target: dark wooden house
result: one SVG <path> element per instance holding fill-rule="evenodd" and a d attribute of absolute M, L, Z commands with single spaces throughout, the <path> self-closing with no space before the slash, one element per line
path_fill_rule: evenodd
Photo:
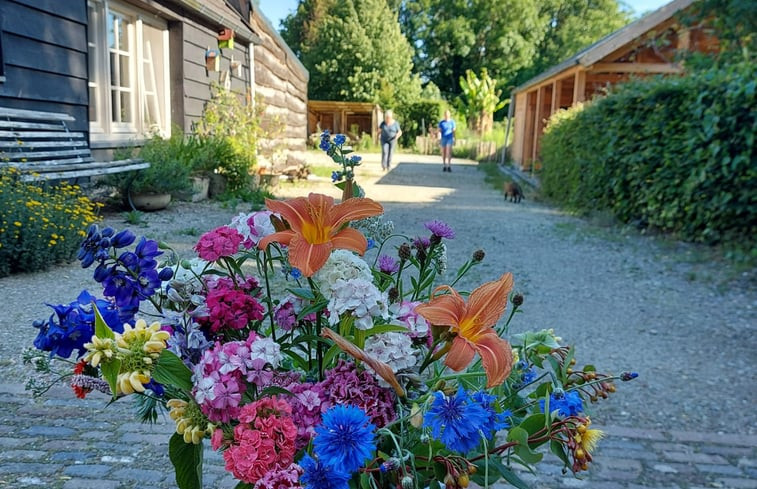
<path fill-rule="evenodd" d="M 327 129 L 333 133 L 343 133 L 354 139 L 358 139 L 364 134 L 370 135 L 374 143 L 378 143 L 378 127 L 383 118 L 383 112 L 378 105 L 368 102 L 320 101 L 310 100 L 307 105 L 308 113 L 308 130 L 310 135 Z"/>
<path fill-rule="evenodd" d="M 524 169 L 529 169 L 535 161 L 538 165 L 541 138 L 547 121 L 558 110 L 568 108 L 605 92 L 608 87 L 635 77 L 654 75 L 674 75 L 682 73 L 684 69 L 676 62 L 679 51 L 715 52 L 718 48 L 718 41 L 704 26 L 688 30 L 677 19 L 677 15 L 689 7 L 696 0 L 675 0 L 609 35 L 563 62 L 540 74 L 514 89 L 511 98 L 514 104 L 514 131 L 510 154 L 511 158 Z"/>
<path fill-rule="evenodd" d="M 72 129 L 87 132 L 92 149 L 106 155 L 116 148 L 138 144 L 155 131 L 166 136 L 173 130 L 189 131 L 193 123 L 201 116 L 205 102 L 210 99 L 212 83 L 249 95 L 256 93 L 255 79 L 266 80 L 270 56 L 286 59 L 276 77 L 298 81 L 291 86 L 277 86 L 263 94 L 265 101 L 291 97 L 297 101 L 283 105 L 300 116 L 284 114 L 284 124 L 292 124 L 295 128 L 286 130 L 290 138 L 304 144 L 307 70 L 293 61 L 277 33 L 265 29 L 262 38 L 255 29 L 261 26 L 260 14 L 251 9 L 249 0 L 0 0 L 0 106 L 67 113 L 75 118 Z M 219 32 L 225 29 L 233 31 L 233 44 L 219 49 Z M 270 38 L 278 50 L 261 48 Z"/>

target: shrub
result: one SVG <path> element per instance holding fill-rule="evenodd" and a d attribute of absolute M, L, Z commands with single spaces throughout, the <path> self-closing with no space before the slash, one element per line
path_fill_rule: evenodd
<path fill-rule="evenodd" d="M 17 170 L 10 168 L 0 169 L 0 277 L 19 272 L 30 272 L 42 270 L 53 264 L 72 259 L 89 225 L 97 220 L 96 211 L 98 206 L 83 195 L 78 186 L 64 183 L 54 186 L 45 186 L 21 181 Z"/>
<path fill-rule="evenodd" d="M 212 135 L 201 137 L 196 135 L 191 138 L 189 144 L 191 151 L 190 165 L 194 173 L 207 174 L 217 173 L 226 177 L 226 187 L 228 191 L 235 192 L 247 190 L 250 186 L 251 180 L 249 173 L 250 167 L 247 159 L 237 152 L 229 139 Z"/>
<path fill-rule="evenodd" d="M 440 119 L 445 103 L 440 100 L 425 100 L 408 105 L 397 109 L 397 117 L 401 124 L 401 128 L 403 133 L 400 139 L 400 144 L 405 147 L 412 147 L 415 143 L 415 137 L 424 134 L 424 123 L 426 132 L 429 126 L 436 127 Z"/>
<path fill-rule="evenodd" d="M 542 141 L 543 189 L 547 197 L 577 210 L 610 209 L 620 220 L 675 233 L 682 239 L 714 244 L 724 242 L 753 242 L 757 233 L 757 170 L 755 154 L 755 135 L 757 128 L 757 69 L 753 63 L 741 63 L 722 69 L 715 68 L 685 76 L 632 81 L 617 87 L 608 96 L 597 99 L 583 107 L 556 114 L 549 123 Z"/>
<path fill-rule="evenodd" d="M 233 150 L 236 157 L 218 160 L 218 165 L 214 171 L 227 177 L 227 188 L 232 191 L 244 189 L 250 186 L 251 179 L 250 175 L 257 163 L 258 143 L 263 134 L 261 123 L 264 107 L 261 101 L 251 102 L 250 97 L 214 86 L 211 99 L 206 103 L 201 119 L 194 125 L 193 130 L 194 135 L 204 142 L 209 141 L 224 140 Z M 271 121 L 270 125 L 276 125 L 275 121 Z"/>
<path fill-rule="evenodd" d="M 150 167 L 136 172 L 125 177 L 121 175 L 110 176 L 105 179 L 105 183 L 117 187 L 124 198 L 129 190 L 132 194 L 149 193 L 170 193 L 174 194 L 191 188 L 190 174 L 192 150 L 185 142 L 183 135 L 179 130 L 173 130 L 171 138 L 165 139 L 156 134 L 151 137 L 139 151 L 139 157 L 150 163 Z"/>

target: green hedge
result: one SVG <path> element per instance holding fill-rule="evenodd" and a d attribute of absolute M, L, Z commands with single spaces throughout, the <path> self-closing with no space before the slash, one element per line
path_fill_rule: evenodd
<path fill-rule="evenodd" d="M 543 169 L 542 182 L 544 194 L 555 202 L 577 210 L 609 209 L 621 220 L 674 233 L 682 239 L 713 244 L 724 242 L 754 242 L 757 235 L 757 160 L 755 154 L 757 127 L 757 69 L 754 63 L 743 63 L 724 68 L 694 73 L 686 76 L 638 80 L 617 86 L 608 96 L 597 99 L 586 105 L 555 114 L 546 129 L 541 148 Z"/>

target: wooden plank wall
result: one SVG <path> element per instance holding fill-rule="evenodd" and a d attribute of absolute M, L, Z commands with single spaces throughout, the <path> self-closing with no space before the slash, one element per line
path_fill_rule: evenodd
<path fill-rule="evenodd" d="M 69 126 L 74 130 L 88 132 L 87 39 L 87 0 L 2 0 L 0 4 L 1 30 L 5 81 L 0 83 L 0 105 L 14 108 L 68 113 L 77 120 Z"/>
<path fill-rule="evenodd" d="M 255 84 L 255 93 L 263 98 L 266 108 L 266 115 L 276 120 L 278 124 L 283 124 L 282 132 L 276 139 L 275 143 L 279 145 L 283 144 L 286 148 L 294 150 L 304 149 L 307 136 L 307 91 L 308 73 L 299 63 L 294 55 L 266 19 L 265 20 L 256 9 L 251 18 L 253 29 L 261 38 L 263 44 L 254 46 Z"/>
<path fill-rule="evenodd" d="M 193 123 L 201 117 L 205 102 L 210 99 L 211 89 L 211 82 L 220 83 L 220 72 L 205 72 L 205 57 L 206 48 L 217 49 L 216 31 L 185 18 L 183 22 L 183 41 L 182 45 L 183 55 L 182 69 L 183 73 L 183 98 L 184 122 L 183 128 L 185 132 L 190 131 Z M 242 62 L 241 77 L 236 77 L 236 72 L 232 73 L 231 84 L 231 89 L 242 94 L 246 94 L 250 85 L 249 56 L 248 45 L 237 40 L 233 49 L 222 49 L 221 70 L 228 70 L 232 55 L 234 60 Z M 174 85 L 171 90 L 179 88 Z"/>

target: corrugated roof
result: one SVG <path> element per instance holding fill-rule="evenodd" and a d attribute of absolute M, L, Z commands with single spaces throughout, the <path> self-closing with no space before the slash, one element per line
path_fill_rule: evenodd
<path fill-rule="evenodd" d="M 572 57 L 532 78 L 514 89 L 513 94 L 523 91 L 559 73 L 579 64 L 588 67 L 599 61 L 620 47 L 631 42 L 661 23 L 671 18 L 680 11 L 690 6 L 695 0 L 674 0 L 669 3 L 614 32 L 606 36 L 593 44 L 582 50 Z"/>

